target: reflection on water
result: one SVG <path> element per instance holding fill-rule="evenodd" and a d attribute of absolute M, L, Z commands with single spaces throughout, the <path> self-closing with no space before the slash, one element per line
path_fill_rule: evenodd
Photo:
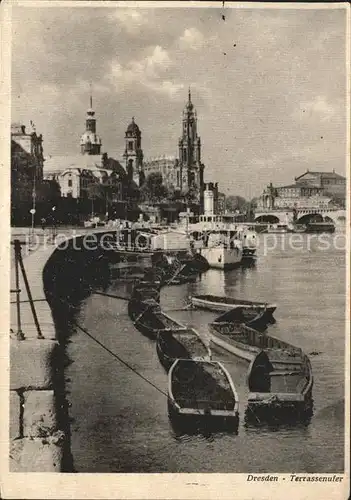
<path fill-rule="evenodd" d="M 305 427 L 310 424 L 313 414 L 313 400 L 307 409 L 296 409 L 288 408 L 286 409 L 282 408 L 273 410 L 269 408 L 262 407 L 258 408 L 254 408 L 253 405 L 247 405 L 245 412 L 245 428 L 249 429 L 250 427 L 265 428 L 268 430 L 274 430 L 283 429 L 288 430 L 297 427 Z"/>
<path fill-rule="evenodd" d="M 217 315 L 208 311 L 184 310 L 190 295 L 208 293 L 277 303 L 276 324 L 268 327 L 268 333 L 300 347 L 307 353 L 320 353 L 311 357 L 314 379 L 313 397 L 314 403 L 313 415 L 291 421 L 266 421 L 259 416 L 257 421 L 247 408 L 247 363 L 226 353 L 215 350 L 213 358 L 223 363 L 233 378 L 239 397 L 239 409 L 240 419 L 238 433 L 180 432 L 172 428 L 167 413 L 167 398 L 114 359 L 80 331 L 72 332 L 71 342 L 68 346 L 68 354 L 73 363 L 67 367 L 68 387 L 70 392 L 72 424 L 72 450 L 77 472 L 289 472 L 341 472 L 343 468 L 344 427 L 343 408 L 344 391 L 345 287 L 345 255 L 339 250 L 292 250 L 279 247 L 265 255 L 260 254 L 256 266 L 225 272 L 211 269 L 195 283 L 164 288 L 161 295 L 162 308 L 175 318 L 196 328 L 203 336 L 208 338 L 208 324 Z M 126 301 L 94 294 L 84 300 L 77 321 L 100 341 L 163 391 L 167 393 L 167 376 L 159 362 L 154 341 L 146 338 L 135 329 L 128 316 Z M 129 293 L 132 284 L 112 282 L 108 289 L 109 293 L 123 296 Z"/>

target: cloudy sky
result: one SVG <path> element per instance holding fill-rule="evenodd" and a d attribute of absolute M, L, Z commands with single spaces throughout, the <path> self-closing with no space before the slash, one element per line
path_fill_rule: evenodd
<path fill-rule="evenodd" d="M 93 98 L 97 121 L 97 130 L 103 141 L 103 151 L 118 159 L 123 155 L 125 130 L 133 115 L 141 130 L 144 157 L 176 154 L 182 114 L 189 84 L 198 115 L 198 128 L 203 144 L 202 154 L 205 165 L 205 180 L 217 180 L 223 192 L 252 197 L 258 195 L 266 183 L 287 184 L 306 169 L 345 172 L 346 67 L 345 56 L 346 9 L 230 9 L 216 8 L 156 8 L 152 9 L 85 7 L 18 7 L 13 9 L 12 80 L 12 120 L 28 124 L 32 119 L 38 132 L 44 134 L 44 155 L 79 154 L 79 139 L 85 128 L 85 113 L 89 103 L 89 83 L 93 83 Z"/>

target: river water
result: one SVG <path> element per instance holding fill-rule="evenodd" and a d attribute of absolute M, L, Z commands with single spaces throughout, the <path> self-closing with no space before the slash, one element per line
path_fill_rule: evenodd
<path fill-rule="evenodd" d="M 224 353 L 214 352 L 214 358 L 222 361 L 232 375 L 240 400 L 240 421 L 238 434 L 220 434 L 193 436 L 175 434 L 168 420 L 166 397 L 139 377 L 79 329 L 72 329 L 71 340 L 67 348 L 71 363 L 66 370 L 68 395 L 70 403 L 72 453 L 76 472 L 226 472 L 231 473 L 342 472 L 344 467 L 344 369 L 345 347 L 345 252 L 307 239 L 312 235 L 304 235 L 301 247 L 290 248 L 287 235 L 261 235 L 256 267 L 229 271 L 209 270 L 196 283 L 167 287 L 162 290 L 161 305 L 172 316 L 192 325 L 204 335 L 208 335 L 207 325 L 217 314 L 209 312 L 180 310 L 187 304 L 189 294 L 208 293 L 277 303 L 276 324 L 269 327 L 268 333 L 302 348 L 307 353 L 320 352 L 310 356 L 314 377 L 314 414 L 309 422 L 281 426 L 245 424 L 245 415 L 247 396 L 246 375 L 248 364 Z M 93 294 L 82 302 L 76 319 L 79 325 L 163 391 L 167 392 L 167 376 L 158 360 L 154 343 L 136 330 L 128 317 L 126 301 Z M 112 294 L 127 294 L 130 286 L 111 281 L 108 292 Z M 324 234 L 324 241 L 330 244 L 336 236 Z M 263 237 L 266 244 L 276 247 L 266 252 L 263 243 Z"/>

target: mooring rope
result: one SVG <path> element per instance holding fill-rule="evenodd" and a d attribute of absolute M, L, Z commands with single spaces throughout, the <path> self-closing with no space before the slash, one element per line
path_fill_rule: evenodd
<path fill-rule="evenodd" d="M 126 367 L 155 389 L 164 396 L 168 397 L 168 394 L 161 389 L 146 377 L 139 372 L 134 368 L 127 362 L 121 358 L 121 357 L 111 350 L 95 337 L 85 328 L 78 323 L 74 320 L 70 320 L 70 325 L 77 327 L 80 331 L 86 335 L 99 345 L 102 348 Z M 72 309 L 72 305 L 62 298 L 55 297 L 61 302 L 65 304 L 70 309 Z"/>
<path fill-rule="evenodd" d="M 146 377 L 139 372 L 128 363 L 115 353 L 112 351 L 96 338 L 87 330 L 77 323 L 76 322 L 72 322 L 74 325 L 95 342 L 107 352 L 125 366 L 137 375 L 143 380 L 155 389 L 160 393 L 167 397 L 168 397 L 167 393 L 165 392 L 156 385 Z"/>
<path fill-rule="evenodd" d="M 115 295 L 116 294 L 111 294 L 103 292 L 100 292 L 96 290 L 94 290 L 93 289 L 92 294 L 95 294 L 105 296 L 107 297 L 119 299 L 129 301 L 130 299 L 130 297 Z"/>

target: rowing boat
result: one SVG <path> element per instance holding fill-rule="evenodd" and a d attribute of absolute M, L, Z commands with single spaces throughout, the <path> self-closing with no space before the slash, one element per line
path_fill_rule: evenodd
<path fill-rule="evenodd" d="M 244 360 L 251 362 L 261 350 L 267 348 L 280 349 L 289 348 L 291 344 L 288 344 L 275 338 L 263 333 L 263 331 L 267 325 L 266 312 L 260 313 L 250 320 L 245 322 L 239 317 L 237 318 L 232 314 L 241 310 L 238 310 L 222 315 L 213 322 L 209 324 L 211 343 L 220 348 Z"/>
<path fill-rule="evenodd" d="M 198 332 L 191 328 L 181 328 L 179 329 L 160 330 L 158 334 L 156 347 L 157 353 L 161 363 L 167 371 L 168 371 L 176 359 L 200 359 L 211 360 L 211 352 L 209 347 L 201 337 Z"/>
<path fill-rule="evenodd" d="M 138 286 L 133 289 L 131 296 L 131 299 L 142 302 L 147 302 L 154 301 L 159 302 L 160 300 L 160 289 L 156 285 L 155 288 L 149 287 Z"/>
<path fill-rule="evenodd" d="M 262 407 L 286 410 L 299 409 L 305 410 L 312 408 L 312 395 L 313 379 L 311 363 L 308 357 L 301 349 L 288 344 L 285 348 L 276 349 L 272 348 L 261 350 L 251 362 L 248 373 L 248 383 L 249 389 L 248 404 L 255 407 Z"/>
<path fill-rule="evenodd" d="M 260 310 L 266 309 L 272 316 L 276 308 L 275 304 L 253 301 L 246 300 L 240 299 L 235 299 L 231 297 L 224 296 L 206 295 L 197 295 L 191 297 L 191 302 L 193 306 L 198 308 L 205 309 L 217 312 L 224 312 L 229 311 L 236 308 L 242 308 Z"/>
<path fill-rule="evenodd" d="M 216 318 L 214 322 L 210 324 L 214 325 L 217 330 L 221 331 L 222 327 L 224 329 L 234 324 L 237 325 L 244 324 L 248 327 L 252 328 L 260 332 L 266 331 L 268 325 L 275 321 L 271 314 L 270 310 L 264 309 L 248 308 L 242 307 L 238 307 L 222 314 Z"/>
<path fill-rule="evenodd" d="M 138 330 L 149 338 L 156 340 L 160 332 L 165 331 L 165 332 L 180 331 L 186 330 L 187 328 L 163 312 L 160 307 L 159 303 L 154 300 L 142 301 L 135 299 L 131 299 L 128 304 L 129 314 L 134 324 Z"/>
<path fill-rule="evenodd" d="M 310 407 L 313 382 L 312 370 L 309 358 L 305 355 L 301 349 L 281 340 L 261 332 L 254 328 L 255 319 L 249 325 L 238 322 L 220 322 L 216 321 L 210 324 L 211 342 L 215 345 L 240 358 L 250 362 L 248 373 L 248 384 L 250 392 L 248 402 L 253 405 L 288 406 L 292 407 L 301 406 Z"/>
<path fill-rule="evenodd" d="M 208 423 L 215 421 L 237 427 L 239 414 L 239 399 L 232 378 L 222 364 L 217 361 L 212 361 L 181 359 L 177 359 L 170 368 L 168 378 L 168 411 L 170 419 L 178 423 L 189 423 L 193 422 Z"/>

